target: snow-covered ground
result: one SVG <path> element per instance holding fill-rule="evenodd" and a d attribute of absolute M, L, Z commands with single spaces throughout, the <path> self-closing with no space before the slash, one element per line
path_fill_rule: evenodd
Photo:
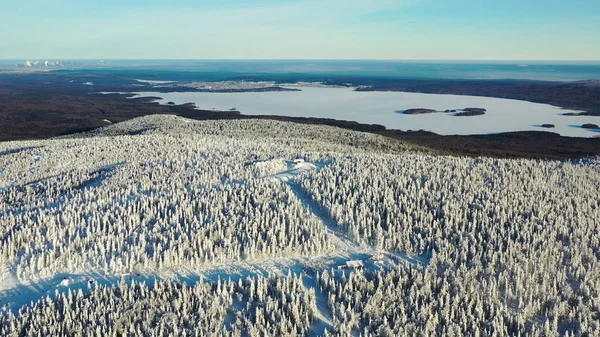
<path fill-rule="evenodd" d="M 149 97 L 162 97 L 161 103 L 173 102 L 179 104 L 194 102 L 199 109 L 214 109 L 223 111 L 235 108 L 247 115 L 280 115 L 298 117 L 320 117 L 354 121 L 371 124 L 381 124 L 391 129 L 412 130 L 422 129 L 445 135 L 452 134 L 484 134 L 513 131 L 533 130 L 555 132 L 565 136 L 582 137 L 591 137 L 599 135 L 598 131 L 582 129 L 581 125 L 587 123 L 600 124 L 600 117 L 562 116 L 564 112 L 575 112 L 550 105 L 498 98 L 467 96 L 393 92 L 358 92 L 350 88 L 337 88 L 303 87 L 301 91 L 279 92 L 216 93 L 196 92 L 179 92 L 173 93 L 139 92 L 138 96 Z M 475 107 L 488 109 L 485 115 L 468 117 L 458 117 L 445 113 L 418 115 L 406 115 L 396 112 L 412 108 L 428 108 L 440 111 L 466 108 Z M 556 128 L 550 129 L 540 128 L 542 124 L 554 124 Z"/>

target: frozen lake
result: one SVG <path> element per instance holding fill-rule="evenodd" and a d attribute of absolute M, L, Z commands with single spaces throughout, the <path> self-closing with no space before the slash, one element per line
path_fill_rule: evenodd
<path fill-rule="evenodd" d="M 357 92 L 350 88 L 327 88 L 303 87 L 301 91 L 279 92 L 213 93 L 201 92 L 164 93 L 150 92 L 140 92 L 135 94 L 145 97 L 151 96 L 162 97 L 159 103 L 173 102 L 177 104 L 194 102 L 199 109 L 228 110 L 234 108 L 247 115 L 279 115 L 297 117 L 319 117 L 353 121 L 370 124 L 381 124 L 389 129 L 416 130 L 422 129 L 445 135 L 483 134 L 514 131 L 533 130 L 552 131 L 565 136 L 584 137 L 600 136 L 599 130 L 581 129 L 581 125 L 587 123 L 600 124 L 600 117 L 582 116 L 561 116 L 565 112 L 575 112 L 550 105 L 514 100 L 484 97 L 394 92 Z M 396 111 L 414 108 L 425 108 L 443 111 L 447 109 L 461 109 L 468 107 L 487 108 L 486 114 L 481 116 L 459 117 L 444 113 L 439 113 L 420 115 L 405 115 Z M 554 124 L 556 128 L 550 129 L 540 128 L 540 124 Z"/>

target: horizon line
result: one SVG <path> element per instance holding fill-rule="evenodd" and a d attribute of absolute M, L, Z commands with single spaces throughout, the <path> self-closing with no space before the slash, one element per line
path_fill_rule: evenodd
<path fill-rule="evenodd" d="M 35 58 L 0 58 L 0 61 L 11 61 L 52 60 L 75 61 L 392 61 L 401 62 L 405 61 L 409 62 L 418 61 L 441 62 L 589 62 L 600 63 L 600 59 L 596 60 L 584 59 L 574 59 L 570 60 L 562 59 L 426 59 L 388 59 L 368 58 L 364 59 L 360 58 L 353 59 L 349 58 L 340 59 L 334 58 L 276 58 L 272 59 L 266 58 L 72 58 L 52 58 L 39 57 Z"/>

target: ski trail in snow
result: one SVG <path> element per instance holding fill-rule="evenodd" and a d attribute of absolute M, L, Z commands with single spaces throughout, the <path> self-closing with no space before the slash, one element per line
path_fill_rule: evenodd
<path fill-rule="evenodd" d="M 9 266 L 0 266 L 0 309 L 4 311 L 11 310 L 14 314 L 24 305 L 37 301 L 47 296 L 54 297 L 56 291 L 63 293 L 81 290 L 85 292 L 96 286 L 117 286 L 122 280 L 128 283 L 132 281 L 145 283 L 152 287 L 155 280 L 169 280 L 181 282 L 192 286 L 199 282 L 216 282 L 220 280 L 231 279 L 235 281 L 249 277 L 261 276 L 265 277 L 270 276 L 284 277 L 291 271 L 297 274 L 309 275 L 313 273 L 308 271 L 307 265 L 318 265 L 320 269 L 331 268 L 335 269 L 355 257 L 343 257 L 335 252 L 325 252 L 322 254 L 309 257 L 292 257 L 266 258 L 258 260 L 211 263 L 201 266 L 191 267 L 169 268 L 158 270 L 147 270 L 134 273 L 112 274 L 106 274 L 100 270 L 77 271 L 70 273 L 60 273 L 51 277 L 23 282 L 19 282 Z"/>
<path fill-rule="evenodd" d="M 413 266 L 418 267 L 426 266 L 429 262 L 427 258 L 410 256 L 404 253 L 384 251 L 379 251 L 374 247 L 356 244 L 341 230 L 336 220 L 319 204 L 312 199 L 310 195 L 301 188 L 293 179 L 293 178 L 301 173 L 309 171 L 317 171 L 328 165 L 326 164 L 316 165 L 311 163 L 304 162 L 294 165 L 288 170 L 271 176 L 278 178 L 289 186 L 297 198 L 302 204 L 324 224 L 331 242 L 342 252 L 348 256 L 369 255 L 384 255 L 389 260 L 400 263 L 407 263 Z"/>
<path fill-rule="evenodd" d="M 306 274 L 306 276 L 302 278 L 303 282 L 303 286 L 307 289 L 314 289 L 316 298 L 316 306 L 314 312 L 316 320 L 312 325 L 309 331 L 309 336 L 323 336 L 326 329 L 330 331 L 332 330 L 334 325 L 333 320 L 333 315 L 328 305 L 328 294 L 322 291 L 319 286 L 315 274 L 310 275 Z"/>
<path fill-rule="evenodd" d="M 300 174 L 309 171 L 315 171 L 323 167 L 311 163 L 301 162 L 294 165 L 289 169 L 274 175 L 271 178 L 277 179 L 287 184 L 290 188 L 296 197 L 310 213 L 317 217 L 323 224 L 330 240 L 337 249 L 336 252 L 341 255 L 345 255 L 347 259 L 355 260 L 357 256 L 371 253 L 371 250 L 359 246 L 354 243 L 338 230 L 338 223 L 328 213 L 323 207 L 314 201 L 293 179 Z M 327 330 L 333 330 L 333 314 L 330 309 L 328 303 L 328 294 L 322 291 L 317 283 L 316 274 L 303 278 L 305 288 L 310 289 L 314 289 L 316 298 L 316 305 L 314 313 L 316 319 L 313 323 L 309 331 L 309 336 L 323 336 Z M 363 258 L 368 259 L 368 255 Z"/>
<path fill-rule="evenodd" d="M 327 234 L 335 246 L 341 251 L 349 253 L 365 253 L 366 247 L 360 247 L 354 243 L 343 233 L 339 231 L 337 221 L 331 217 L 325 209 L 311 198 L 309 194 L 304 191 L 294 180 L 295 177 L 303 173 L 313 171 L 317 171 L 328 165 L 324 163 L 316 164 L 301 160 L 299 161 L 288 161 L 288 169 L 264 178 L 267 179 L 274 179 L 279 180 L 288 185 L 296 197 L 304 206 L 307 209 L 321 221 L 327 230 Z"/>
<path fill-rule="evenodd" d="M 288 185 L 297 198 L 304 206 L 324 224 L 330 241 L 337 247 L 340 253 L 351 259 L 359 257 L 363 261 L 371 257 L 376 256 L 386 260 L 386 262 L 395 265 L 399 263 L 405 263 L 418 268 L 421 268 L 428 265 L 430 259 L 420 256 L 410 256 L 404 253 L 379 250 L 371 246 L 359 245 L 352 241 L 345 232 L 341 231 L 338 223 L 323 206 L 313 200 L 309 194 L 301 188 L 299 184 L 294 181 L 295 176 L 308 171 L 318 171 L 329 164 L 314 164 L 306 162 L 300 162 L 292 166 L 286 171 L 281 172 L 272 176 L 280 180 Z"/>
<path fill-rule="evenodd" d="M 308 210 L 320 220 L 326 228 L 327 234 L 334 245 L 341 251 L 349 253 L 363 253 L 368 249 L 365 247 L 360 247 L 354 243 L 338 230 L 338 224 L 322 207 L 312 200 L 312 198 L 305 192 L 302 189 L 298 184 L 288 181 L 287 183 L 296 196 Z"/>

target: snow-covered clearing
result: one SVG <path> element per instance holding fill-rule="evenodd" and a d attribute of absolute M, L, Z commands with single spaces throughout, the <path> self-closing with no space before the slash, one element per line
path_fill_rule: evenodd
<path fill-rule="evenodd" d="M 279 180 L 283 182 L 288 182 L 298 175 L 303 173 L 312 171 L 317 169 L 317 165 L 309 162 L 302 161 L 301 162 L 287 161 L 288 169 L 277 173 L 273 175 L 265 177 L 265 179 L 272 179 Z"/>

